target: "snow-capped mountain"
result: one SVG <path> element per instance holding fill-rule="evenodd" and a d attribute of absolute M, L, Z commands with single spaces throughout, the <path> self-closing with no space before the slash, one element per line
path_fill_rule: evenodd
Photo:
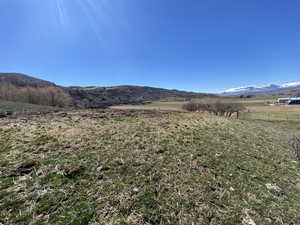
<path fill-rule="evenodd" d="M 300 82 L 292 82 L 290 83 L 285 83 L 280 85 L 272 84 L 261 86 L 256 86 L 254 85 L 236 88 L 229 89 L 222 92 L 221 91 L 221 95 L 226 96 L 234 95 L 247 94 L 258 93 L 265 92 L 278 91 L 285 90 L 300 89 Z"/>
<path fill-rule="evenodd" d="M 291 83 L 285 83 L 281 85 L 281 88 L 299 88 L 300 86 L 300 82 L 293 82 Z"/>

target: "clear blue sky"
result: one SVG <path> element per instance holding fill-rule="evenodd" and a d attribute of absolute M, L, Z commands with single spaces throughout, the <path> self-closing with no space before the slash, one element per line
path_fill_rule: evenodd
<path fill-rule="evenodd" d="M 300 81 L 300 0 L 294 0 L 101 0 L 0 0 L 0 72 L 21 72 L 64 85 L 95 85 L 104 86 L 108 85 L 131 84 L 199 91 L 212 92 L 243 85 L 277 83 L 295 81 Z"/>

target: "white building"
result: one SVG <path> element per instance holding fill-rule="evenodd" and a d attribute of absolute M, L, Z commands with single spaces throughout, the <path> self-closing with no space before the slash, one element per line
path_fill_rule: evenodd
<path fill-rule="evenodd" d="M 280 104 L 288 104 L 290 100 L 290 98 L 280 98 L 276 101 Z"/>
<path fill-rule="evenodd" d="M 297 104 L 297 105 L 299 104 L 300 106 L 300 97 L 295 97 L 297 98 L 279 98 L 277 101 L 278 104 L 286 104 L 293 105 Z"/>
<path fill-rule="evenodd" d="M 296 97 L 298 98 L 290 98 L 289 102 L 287 103 L 290 105 L 300 105 L 300 97 Z"/>

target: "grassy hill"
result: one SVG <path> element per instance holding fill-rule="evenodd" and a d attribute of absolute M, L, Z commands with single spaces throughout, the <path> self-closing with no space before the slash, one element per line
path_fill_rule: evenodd
<path fill-rule="evenodd" d="M 13 85 L 17 87 L 27 87 L 40 88 L 52 86 L 55 86 L 55 84 L 51 82 L 43 80 L 29 76 L 24 74 L 16 73 L 0 73 L 0 83 L 5 83 Z"/>
<path fill-rule="evenodd" d="M 27 75 L 14 73 L 0 73 L 0 85 L 9 84 L 19 89 L 25 87 L 38 88 L 55 87 L 57 92 L 62 89 L 67 93 L 69 93 L 72 99 L 70 106 L 78 108 L 104 108 L 115 105 L 126 104 L 143 104 L 163 99 L 186 100 L 194 98 L 213 97 L 216 95 L 208 94 L 191 92 L 158 88 L 138 86 L 129 86 L 131 85 L 124 86 L 102 87 L 64 87 L 58 86 L 51 82 L 38 79 Z M 12 100 L 10 99 L 1 99 L 4 100 Z M 14 93 L 17 91 L 11 91 Z"/>
<path fill-rule="evenodd" d="M 285 124 L 264 121 L 227 119 L 202 113 L 197 113 L 121 110 L 105 110 L 101 111 L 81 111 L 71 112 L 67 115 L 49 114 L 43 117 L 35 117 L 28 121 L 7 119 L 1 120 L 0 144 L 0 224 L 62 224 L 66 225 L 103 224 L 208 224 L 223 225 L 252 224 L 300 224 L 300 165 L 288 148 L 288 139 L 299 132 L 299 123 Z"/>
<path fill-rule="evenodd" d="M 66 88 L 66 89 L 74 99 L 74 103 L 77 107 L 84 108 L 101 108 L 114 105 L 127 104 L 142 104 L 167 98 L 172 99 L 183 100 L 195 98 L 212 97 L 216 95 L 208 94 L 191 92 L 175 90 L 171 90 L 159 88 L 136 86 L 114 86 L 112 87 L 70 87 Z"/>

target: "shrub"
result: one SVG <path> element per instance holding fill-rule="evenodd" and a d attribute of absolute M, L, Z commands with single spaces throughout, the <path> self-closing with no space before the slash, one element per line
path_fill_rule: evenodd
<path fill-rule="evenodd" d="M 235 113 L 237 114 L 237 118 L 239 116 L 239 112 L 244 110 L 245 108 L 243 104 L 238 103 L 234 103 L 217 101 L 216 102 L 200 103 L 190 102 L 186 104 L 184 104 L 182 108 L 185 110 L 190 111 L 206 111 L 214 114 L 217 115 L 223 116 L 230 117 Z"/>
<path fill-rule="evenodd" d="M 199 111 L 200 107 L 200 104 L 198 103 L 194 103 L 190 102 L 188 103 L 183 105 L 182 107 L 184 110 L 191 111 Z"/>

